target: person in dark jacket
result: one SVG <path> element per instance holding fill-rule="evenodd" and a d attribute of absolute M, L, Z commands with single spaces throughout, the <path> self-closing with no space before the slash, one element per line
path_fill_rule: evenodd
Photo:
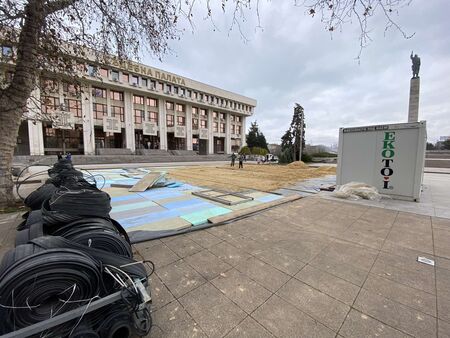
<path fill-rule="evenodd" d="M 232 153 L 231 158 L 231 167 L 234 167 L 236 158 L 236 154 L 234 153 Z"/>
<path fill-rule="evenodd" d="M 243 170 L 243 162 L 245 157 L 243 156 L 245 155 L 240 155 L 239 158 L 239 168 L 242 168 Z"/>

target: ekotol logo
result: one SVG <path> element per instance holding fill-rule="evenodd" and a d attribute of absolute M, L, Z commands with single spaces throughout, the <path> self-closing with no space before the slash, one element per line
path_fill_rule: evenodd
<path fill-rule="evenodd" d="M 384 135 L 382 153 L 381 151 L 383 167 L 380 172 L 383 177 L 383 189 L 393 189 L 393 187 L 389 185 L 390 183 L 390 177 L 393 175 L 394 171 L 391 166 L 394 161 L 393 159 L 395 155 L 395 132 L 391 131 L 392 132 L 385 132 Z"/>

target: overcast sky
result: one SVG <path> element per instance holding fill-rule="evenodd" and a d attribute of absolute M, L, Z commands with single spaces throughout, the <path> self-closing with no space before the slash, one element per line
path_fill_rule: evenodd
<path fill-rule="evenodd" d="M 144 57 L 143 62 L 206 83 L 257 99 L 256 113 L 247 121 L 247 128 L 252 120 L 257 120 L 269 143 L 280 143 L 280 138 L 289 126 L 295 101 L 304 106 L 307 126 L 306 137 L 308 143 L 329 145 L 337 142 L 339 127 L 353 126 L 407 121 L 411 63 L 409 56 L 412 50 L 421 57 L 421 88 L 419 120 L 427 120 L 429 141 L 434 142 L 439 136 L 450 135 L 450 23 L 448 16 L 450 6 L 448 0 L 419 1 L 414 0 L 411 5 L 402 9 L 396 19 L 406 32 L 415 36 L 407 41 L 398 31 L 391 29 L 384 35 L 385 19 L 381 16 L 374 18 L 371 24 L 373 41 L 363 52 L 359 64 L 355 59 L 359 52 L 358 25 L 346 25 L 342 32 L 336 32 L 331 36 L 325 29 L 319 18 L 312 18 L 306 14 L 304 8 L 294 7 L 291 1 L 261 1 L 260 16 L 262 29 L 257 28 L 256 11 L 251 11 L 246 14 L 247 21 L 242 25 L 247 41 L 242 40 L 237 29 L 229 33 L 231 15 L 213 11 L 214 25 L 197 12 L 194 31 L 188 27 L 179 41 L 171 42 L 172 52 L 164 57 L 162 62 L 148 56 Z"/>

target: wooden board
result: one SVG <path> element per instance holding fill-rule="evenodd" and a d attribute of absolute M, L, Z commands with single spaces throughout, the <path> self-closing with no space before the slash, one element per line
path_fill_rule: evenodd
<path fill-rule="evenodd" d="M 147 174 L 141 179 L 132 187 L 128 190 L 131 192 L 143 192 L 154 185 L 157 182 L 164 176 L 164 174 L 160 172 L 151 172 Z"/>

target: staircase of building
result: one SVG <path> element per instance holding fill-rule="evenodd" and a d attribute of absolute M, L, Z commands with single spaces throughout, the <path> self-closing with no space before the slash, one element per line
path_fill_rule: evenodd
<path fill-rule="evenodd" d="M 103 164 L 126 163 L 159 163 L 182 162 L 224 161 L 228 161 L 231 155 L 222 154 L 200 155 L 191 151 L 174 151 L 152 150 L 148 150 L 144 152 L 137 151 L 141 154 L 128 154 L 124 153 L 92 155 L 72 155 L 72 161 L 75 165 L 92 164 Z M 48 164 L 53 164 L 56 160 L 56 155 L 34 155 L 29 156 L 14 156 L 14 165 L 28 165 L 33 163 Z"/>

